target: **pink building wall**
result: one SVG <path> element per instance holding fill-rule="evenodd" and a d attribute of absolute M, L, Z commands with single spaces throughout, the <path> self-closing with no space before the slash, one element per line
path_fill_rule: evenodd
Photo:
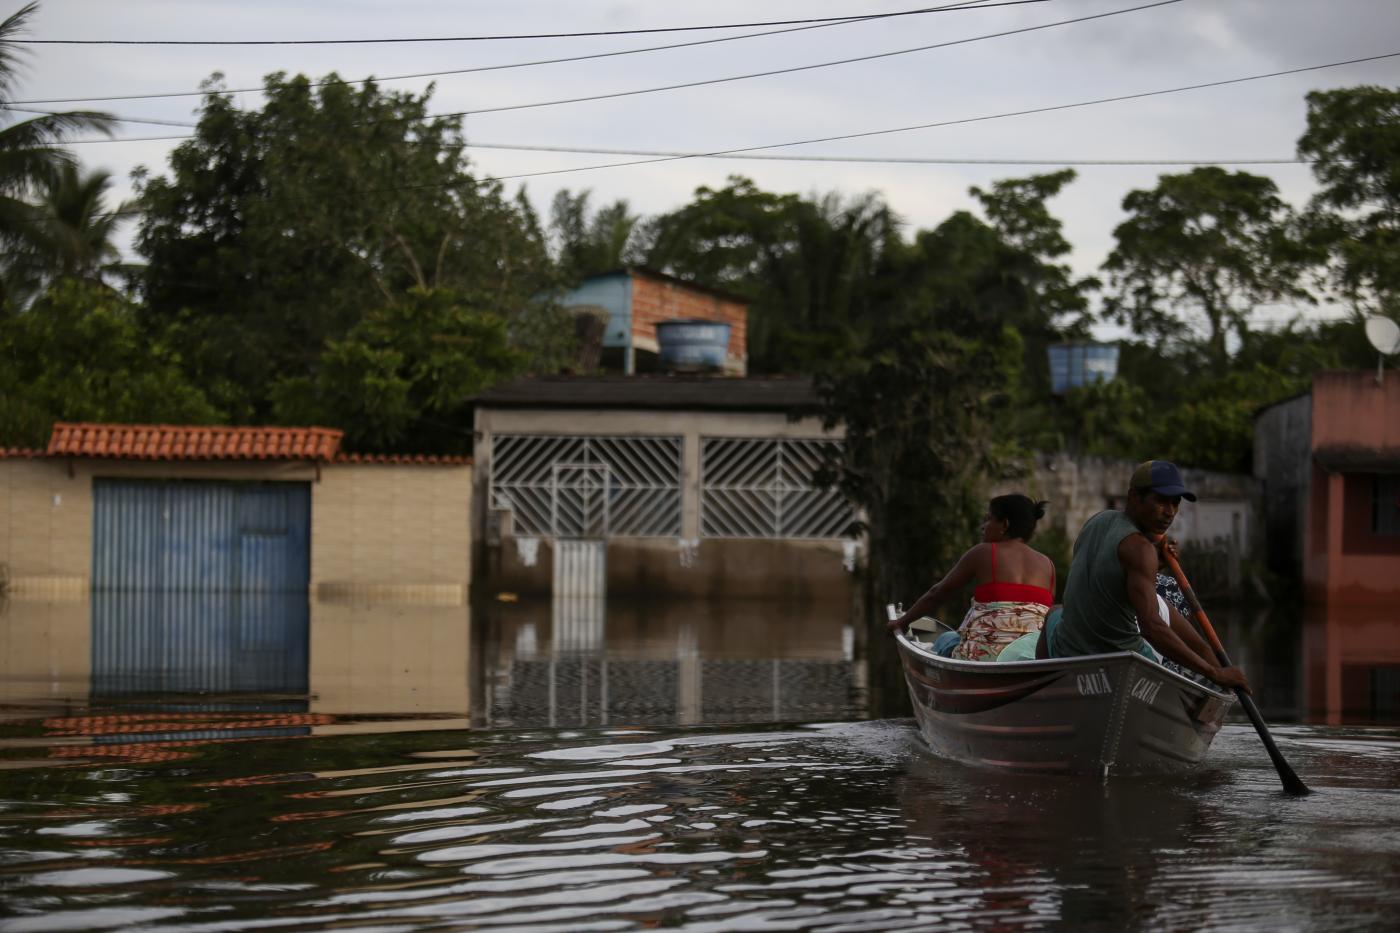
<path fill-rule="evenodd" d="M 1372 526 L 1375 476 L 1400 473 L 1400 373 L 1387 373 L 1380 384 L 1371 372 L 1327 372 L 1314 377 L 1311 432 L 1312 480 L 1310 484 L 1304 574 L 1309 602 L 1331 606 L 1395 604 L 1400 598 L 1400 534 L 1375 533 Z"/>

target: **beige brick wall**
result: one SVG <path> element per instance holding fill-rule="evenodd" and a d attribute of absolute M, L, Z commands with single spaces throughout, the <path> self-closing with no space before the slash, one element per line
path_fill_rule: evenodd
<path fill-rule="evenodd" d="M 311 586 L 315 598 L 334 601 L 386 601 L 451 605 L 465 604 L 470 581 L 470 530 L 472 471 L 468 465 L 335 464 L 323 468 L 321 481 L 313 490 Z"/>
<path fill-rule="evenodd" d="M 470 625 L 467 606 L 342 603 L 319 601 L 311 605 L 309 685 L 314 697 L 312 710 L 333 713 L 467 713 L 469 706 Z"/>
<path fill-rule="evenodd" d="M 88 696 L 91 667 L 91 631 L 89 602 L 82 598 L 39 599 L 30 597 L 8 599 L 0 626 L 0 702 L 46 700 L 59 701 L 82 700 Z"/>

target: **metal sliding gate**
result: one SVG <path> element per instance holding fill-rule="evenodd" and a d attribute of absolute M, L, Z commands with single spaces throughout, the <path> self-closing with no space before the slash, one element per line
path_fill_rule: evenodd
<path fill-rule="evenodd" d="M 94 481 L 93 600 L 93 690 L 95 694 L 146 692 L 305 691 L 307 686 L 310 489 L 306 483 L 165 482 L 99 479 Z"/>

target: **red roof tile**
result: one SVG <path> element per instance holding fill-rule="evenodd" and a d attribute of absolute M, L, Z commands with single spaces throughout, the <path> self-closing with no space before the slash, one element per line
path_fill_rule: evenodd
<path fill-rule="evenodd" d="M 120 459 L 153 460 L 298 460 L 331 461 L 338 453 L 343 431 L 317 427 L 250 427 L 55 423 L 46 453 L 50 456 L 75 456 Z"/>
<path fill-rule="evenodd" d="M 0 459 L 33 459 L 45 456 L 45 451 L 37 449 L 23 448 L 0 448 Z"/>

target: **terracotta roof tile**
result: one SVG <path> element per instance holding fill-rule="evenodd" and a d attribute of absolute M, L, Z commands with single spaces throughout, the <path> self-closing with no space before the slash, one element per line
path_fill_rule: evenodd
<path fill-rule="evenodd" d="M 146 460 L 298 460 L 331 461 L 337 457 L 343 431 L 317 427 L 253 427 L 55 423 L 46 455 Z"/>
<path fill-rule="evenodd" d="M 0 449 L 0 459 L 33 459 L 46 456 L 45 451 L 37 449 L 4 447 Z"/>

